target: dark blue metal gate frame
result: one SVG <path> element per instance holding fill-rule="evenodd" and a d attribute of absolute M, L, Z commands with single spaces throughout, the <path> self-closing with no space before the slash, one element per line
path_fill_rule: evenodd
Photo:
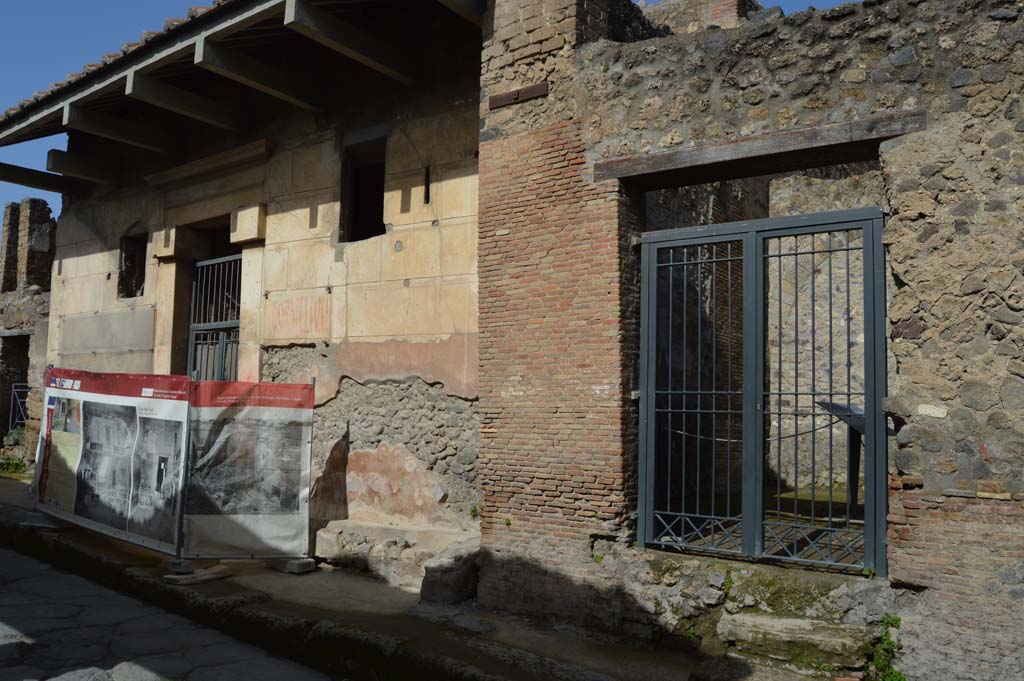
<path fill-rule="evenodd" d="M 882 400 L 887 391 L 886 310 L 884 251 L 882 243 L 883 215 L 879 209 L 853 210 L 685 228 L 646 233 L 642 237 L 640 408 L 638 544 L 643 547 L 657 545 L 654 535 L 655 435 L 655 345 L 657 337 L 657 275 L 658 251 L 667 248 L 715 243 L 725 241 L 743 241 L 743 422 L 742 557 L 772 560 L 781 557 L 765 555 L 764 541 L 765 507 L 764 494 L 765 466 L 764 420 L 766 337 L 765 241 L 772 237 L 863 230 L 864 319 L 864 468 L 865 478 L 863 562 L 838 567 L 863 569 L 885 577 L 887 570 L 886 551 L 887 473 L 887 442 Z M 826 561 L 793 559 L 799 562 L 829 565 Z"/>

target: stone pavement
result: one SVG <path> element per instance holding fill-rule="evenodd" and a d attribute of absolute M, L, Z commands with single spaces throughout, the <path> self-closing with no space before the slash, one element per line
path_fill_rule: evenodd
<path fill-rule="evenodd" d="M 137 601 L 12 551 L 0 548 L 0 681 L 22 681 L 51 679 L 63 681 L 156 681 L 164 679 L 185 679 L 189 681 L 224 681 L 243 679 L 250 681 L 328 681 L 328 677 L 292 662 L 275 657 L 214 630 L 195 625 L 187 619 Z"/>

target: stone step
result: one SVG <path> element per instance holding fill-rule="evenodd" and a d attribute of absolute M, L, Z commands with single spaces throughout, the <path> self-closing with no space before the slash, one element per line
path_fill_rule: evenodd
<path fill-rule="evenodd" d="M 741 654 L 762 656 L 774 659 L 803 670 L 814 671 L 829 668 L 857 668 L 863 664 L 877 632 L 868 626 L 835 623 L 809 618 L 779 617 L 763 614 L 739 613 L 734 614 L 724 613 L 717 626 L 717 632 L 722 641 L 732 645 Z"/>
<path fill-rule="evenodd" d="M 331 522 L 316 533 L 316 556 L 330 564 L 358 572 L 370 573 L 392 586 L 419 593 L 423 581 L 426 564 L 437 556 L 445 555 L 451 547 L 474 541 L 479 545 L 479 532 L 426 526 L 377 523 L 352 519 Z"/>

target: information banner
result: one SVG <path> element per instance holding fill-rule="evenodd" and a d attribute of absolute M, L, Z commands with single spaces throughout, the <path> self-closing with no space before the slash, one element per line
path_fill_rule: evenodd
<path fill-rule="evenodd" d="M 218 382 L 202 382 L 194 385 L 191 410 L 192 463 L 188 472 L 183 558 L 297 557 L 308 555 L 308 506 L 314 394 L 313 385 Z"/>
<path fill-rule="evenodd" d="M 36 488 L 37 508 L 45 513 L 117 538 L 171 554 L 177 549 L 186 455 L 190 383 L 189 377 L 133 374 L 101 374 L 65 369 L 50 369 L 46 378 L 44 422 L 37 452 Z"/>

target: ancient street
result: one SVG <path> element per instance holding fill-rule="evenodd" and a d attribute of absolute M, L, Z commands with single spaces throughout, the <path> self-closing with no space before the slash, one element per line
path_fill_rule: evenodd
<path fill-rule="evenodd" d="M 0 681 L 24 681 L 50 679 L 65 681 L 157 681 L 165 679 L 186 679 L 190 681 L 266 680 L 327 681 L 328 677 L 235 640 L 219 632 L 195 625 L 186 619 L 119 594 L 9 550 L 0 550 Z"/>

